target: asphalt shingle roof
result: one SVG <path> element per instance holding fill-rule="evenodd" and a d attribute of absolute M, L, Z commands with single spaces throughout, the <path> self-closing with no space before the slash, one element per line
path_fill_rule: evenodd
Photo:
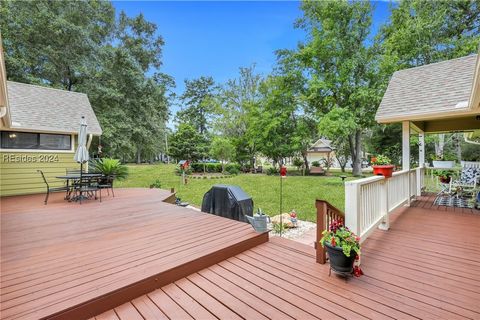
<path fill-rule="evenodd" d="M 80 125 L 81 117 L 85 116 L 88 126 L 88 133 L 98 135 L 103 133 L 86 94 L 15 82 L 7 81 L 8 98 L 12 122 L 12 128 L 29 130 L 68 133 L 77 133 Z"/>
<path fill-rule="evenodd" d="M 409 120 L 409 116 L 418 116 L 455 110 L 455 106 L 459 103 L 468 101 L 470 97 L 473 82 L 475 74 L 475 66 L 478 55 L 472 55 L 464 57 L 450 60 L 398 71 L 393 74 L 376 115 L 376 121 L 387 121 L 390 119 L 404 118 L 404 120 Z"/>

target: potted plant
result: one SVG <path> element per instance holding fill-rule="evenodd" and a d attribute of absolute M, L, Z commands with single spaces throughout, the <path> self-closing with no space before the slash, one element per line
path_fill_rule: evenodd
<path fill-rule="evenodd" d="M 333 220 L 328 229 L 328 230 L 323 231 L 320 242 L 323 247 L 325 247 L 329 257 L 331 269 L 338 273 L 346 275 L 354 273 L 355 276 L 359 276 L 363 274 L 359 266 L 358 265 L 354 266 L 355 261 L 359 261 L 360 249 L 360 238 L 352 232 L 338 220 Z"/>
<path fill-rule="evenodd" d="M 391 164 L 391 160 L 386 156 L 382 155 L 379 155 L 376 157 L 371 158 L 371 161 L 374 175 L 381 175 L 387 178 L 391 177 L 393 172 L 394 167 L 395 166 Z"/>
<path fill-rule="evenodd" d="M 451 177 L 453 174 L 454 173 L 450 170 L 436 170 L 432 173 L 436 176 L 438 176 L 439 181 L 444 184 L 446 184 L 450 183 L 451 179 Z"/>
<path fill-rule="evenodd" d="M 433 162 L 433 167 L 438 168 L 453 168 L 455 164 L 454 158 L 451 157 L 447 155 L 435 155 L 432 162 Z"/>

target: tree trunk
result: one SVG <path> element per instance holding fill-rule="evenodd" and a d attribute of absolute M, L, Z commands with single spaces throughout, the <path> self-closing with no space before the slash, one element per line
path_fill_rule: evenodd
<path fill-rule="evenodd" d="M 141 163 L 141 149 L 138 145 L 137 147 L 136 156 L 136 163 L 139 164 Z"/>
<path fill-rule="evenodd" d="M 456 133 L 455 136 L 455 146 L 456 154 L 458 162 L 459 163 L 461 163 L 462 159 L 462 150 L 461 145 L 462 137 L 462 133 Z"/>
<path fill-rule="evenodd" d="M 444 152 L 445 138 L 445 134 L 438 134 L 438 139 L 439 140 L 435 141 L 435 152 L 436 156 L 441 157 L 443 157 Z"/>
<path fill-rule="evenodd" d="M 303 175 L 305 175 L 305 171 L 308 171 L 309 169 L 309 165 L 307 156 L 307 152 L 302 152 L 302 157 L 304 162 L 304 166 Z"/>
<path fill-rule="evenodd" d="M 361 167 L 361 160 L 362 162 L 361 155 L 362 157 L 361 150 L 361 131 L 357 130 L 354 135 L 350 135 L 349 138 L 349 144 L 351 153 L 352 161 L 352 172 L 353 176 L 361 176 L 362 172 Z"/>

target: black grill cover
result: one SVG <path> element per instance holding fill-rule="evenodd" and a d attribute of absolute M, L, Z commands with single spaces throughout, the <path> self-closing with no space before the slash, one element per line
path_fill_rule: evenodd
<path fill-rule="evenodd" d="M 238 186 L 230 185 L 215 185 L 204 195 L 201 210 L 204 212 L 213 214 L 239 221 L 249 222 L 244 216 L 246 215 L 253 216 L 253 199 Z"/>

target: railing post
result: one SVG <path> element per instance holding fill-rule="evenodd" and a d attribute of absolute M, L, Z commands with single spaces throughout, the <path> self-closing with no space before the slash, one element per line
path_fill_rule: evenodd
<path fill-rule="evenodd" d="M 422 190 L 422 178 L 423 172 L 422 167 L 418 167 L 417 169 L 416 167 L 416 196 L 421 196 Z"/>
<path fill-rule="evenodd" d="M 345 185 L 345 225 L 351 230 L 359 236 L 361 235 L 360 224 L 360 186 L 358 183 L 346 182 Z"/>
<path fill-rule="evenodd" d="M 322 236 L 322 232 L 326 229 L 325 222 L 325 216 L 327 213 L 326 207 L 326 203 L 316 200 L 317 218 L 316 240 L 315 244 L 316 254 L 316 262 L 321 264 L 325 264 L 326 260 L 326 253 L 324 247 L 320 244 L 320 240 Z"/>
<path fill-rule="evenodd" d="M 389 228 L 389 213 L 390 209 L 388 189 L 388 183 L 389 185 L 388 179 L 384 178 L 381 182 L 381 189 L 380 200 L 381 198 L 380 207 L 381 213 L 383 217 L 382 221 L 378 226 L 379 229 L 384 230 L 388 230 Z"/>

